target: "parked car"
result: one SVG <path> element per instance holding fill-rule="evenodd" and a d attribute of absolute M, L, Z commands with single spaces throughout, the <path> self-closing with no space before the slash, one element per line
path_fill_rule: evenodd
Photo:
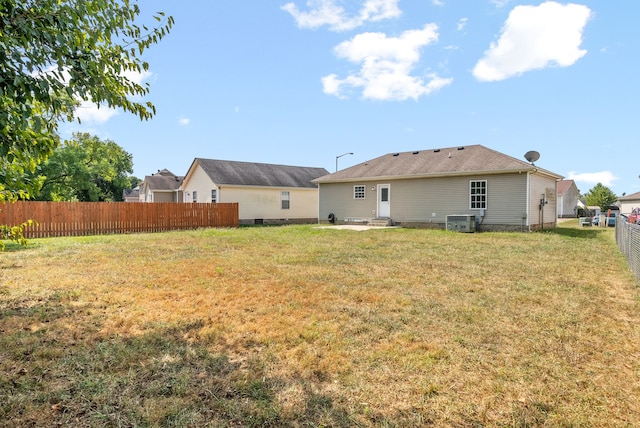
<path fill-rule="evenodd" d="M 630 223 L 640 225 L 640 207 L 638 207 L 633 209 L 631 213 L 627 216 L 627 222 Z"/>
<path fill-rule="evenodd" d="M 611 216 L 607 217 L 605 217 L 607 224 L 608 227 L 615 227 L 616 223 L 616 216 L 617 215 L 613 214 Z M 598 226 L 599 224 L 599 216 L 594 216 L 592 220 L 592 224 Z"/>

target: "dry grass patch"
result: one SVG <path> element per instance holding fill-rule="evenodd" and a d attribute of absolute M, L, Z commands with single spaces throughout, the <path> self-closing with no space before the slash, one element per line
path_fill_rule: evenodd
<path fill-rule="evenodd" d="M 51 424 L 150 426 L 406 426 L 424 424 L 456 426 L 629 426 L 640 420 L 640 290 L 616 248 L 611 229 L 581 229 L 573 222 L 553 232 L 456 234 L 442 231 L 396 229 L 359 232 L 303 226 L 199 231 L 162 234 L 35 240 L 27 250 L 10 246 L 0 262 L 0 417 L 8 425 Z"/>

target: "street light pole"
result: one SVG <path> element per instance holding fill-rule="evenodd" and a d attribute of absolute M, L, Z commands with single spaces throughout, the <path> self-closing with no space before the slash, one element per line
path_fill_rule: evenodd
<path fill-rule="evenodd" d="M 355 154 L 352 152 L 348 152 L 350 153 L 345 153 L 341 155 L 337 156 L 336 157 L 336 173 L 338 170 L 338 160 L 339 158 L 344 156 L 347 155 L 351 155 Z"/>

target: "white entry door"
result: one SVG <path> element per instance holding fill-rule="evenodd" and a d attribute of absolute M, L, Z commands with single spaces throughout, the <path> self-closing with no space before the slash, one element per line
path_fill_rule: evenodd
<path fill-rule="evenodd" d="M 386 217 L 390 217 L 390 184 L 382 184 L 378 186 L 378 199 L 377 216 L 382 218 Z"/>

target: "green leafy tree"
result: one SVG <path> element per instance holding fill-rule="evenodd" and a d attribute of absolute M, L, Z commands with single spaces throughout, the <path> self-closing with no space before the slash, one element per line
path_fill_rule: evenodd
<path fill-rule="evenodd" d="M 126 188 L 130 189 L 133 189 L 140 185 L 143 181 L 143 180 L 135 176 L 131 175 L 130 177 L 129 175 L 129 186 Z"/>
<path fill-rule="evenodd" d="M 53 154 L 39 169 L 40 177 L 32 181 L 43 183 L 37 199 L 55 201 L 82 201 L 86 202 L 107 201 L 122 201 L 122 190 L 130 187 L 131 181 L 129 175 L 133 169 L 132 156 L 113 141 L 100 139 L 87 133 L 75 133 L 71 141 L 66 142 L 54 150 Z"/>
<path fill-rule="evenodd" d="M 598 183 L 585 194 L 585 199 L 588 206 L 596 206 L 600 207 L 601 211 L 604 212 L 619 199 L 612 190 L 600 183 Z"/>
<path fill-rule="evenodd" d="M 135 101 L 149 92 L 149 85 L 141 85 L 127 77 L 127 73 L 148 71 L 148 64 L 141 59 L 144 50 L 157 43 L 169 33 L 174 21 L 159 11 L 153 17 L 158 25 L 151 28 L 139 24 L 140 9 L 134 0 L 0 0 L 0 202 L 31 197 L 42 183 L 33 180 L 37 166 L 48 158 L 60 143 L 57 133 L 60 120 L 73 120 L 75 110 L 81 100 L 121 109 L 139 116 L 141 120 L 150 119 L 156 112 L 151 102 Z"/>

